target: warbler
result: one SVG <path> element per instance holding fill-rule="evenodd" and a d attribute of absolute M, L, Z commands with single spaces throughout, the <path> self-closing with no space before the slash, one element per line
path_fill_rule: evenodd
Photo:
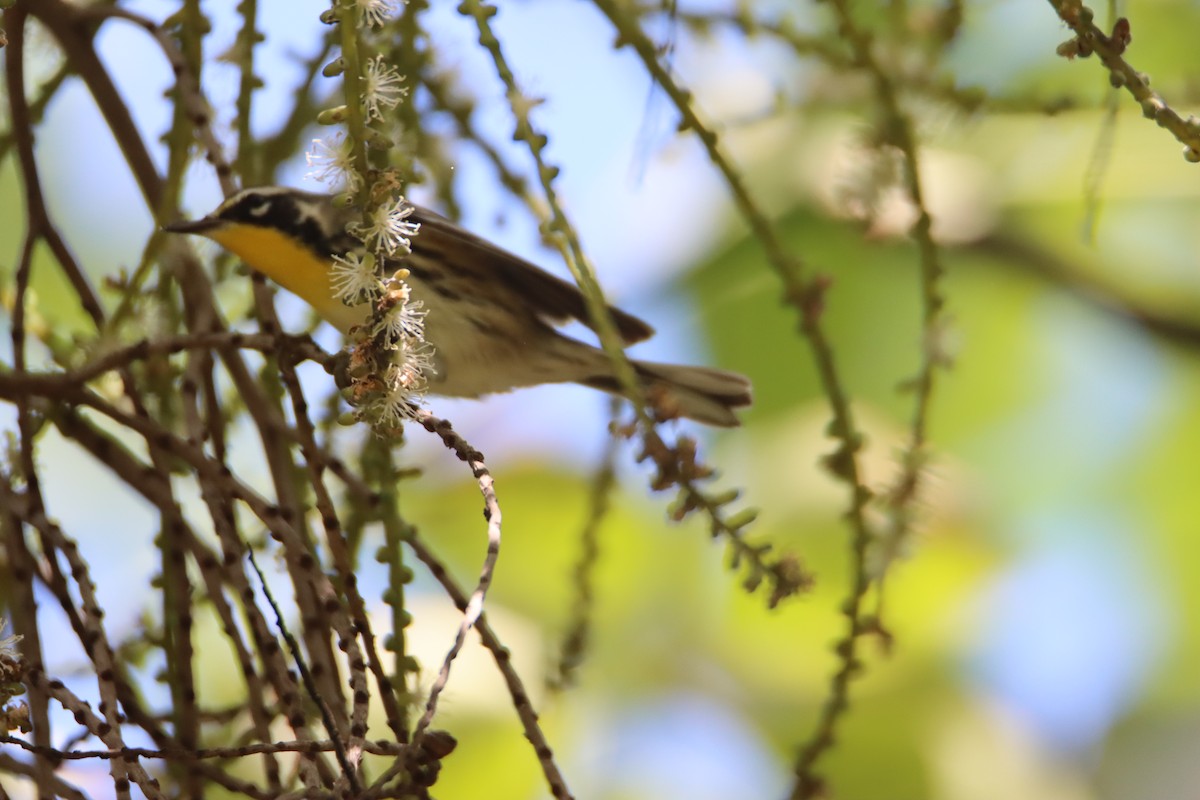
<path fill-rule="evenodd" d="M 419 225 L 419 232 L 411 238 L 411 253 L 389 265 L 388 273 L 406 267 L 412 298 L 425 304 L 425 339 L 433 348 L 434 375 L 428 376 L 428 391 L 437 395 L 472 398 L 538 384 L 572 382 L 619 395 L 622 391 L 608 356 L 598 348 L 559 333 L 555 326 L 574 319 L 592 326 L 579 288 L 471 233 L 430 210 L 414 205 L 409 221 Z M 345 333 L 369 318 L 369 303 L 349 307 L 336 297 L 331 281 L 332 257 L 346 255 L 362 244 L 345 230 L 354 212 L 336 208 L 331 197 L 282 187 L 259 187 L 234 193 L 204 218 L 167 225 L 165 231 L 206 236 L 311 305 L 322 318 Z M 709 425 L 731 427 L 740 424 L 733 410 L 751 404 L 751 384 L 743 375 L 705 367 L 632 361 L 638 380 L 673 412 Z M 612 307 L 608 308 L 626 345 L 650 338 L 654 329 L 633 315 Z"/>

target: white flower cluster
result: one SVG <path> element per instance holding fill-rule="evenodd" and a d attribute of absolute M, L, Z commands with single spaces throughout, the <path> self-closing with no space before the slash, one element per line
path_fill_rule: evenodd
<path fill-rule="evenodd" d="M 416 209 L 398 194 L 391 199 L 373 206 L 365 216 L 347 226 L 347 232 L 363 243 L 360 250 L 332 256 L 331 285 L 340 301 L 350 306 L 365 305 L 371 313 L 362 330 L 367 339 L 358 343 L 356 353 L 372 365 L 370 377 L 361 384 L 363 391 L 357 398 L 358 414 L 380 427 L 394 427 L 413 416 L 421 401 L 427 375 L 432 372 L 432 347 L 424 340 L 426 312 L 421 301 L 412 299 L 402 259 L 411 255 L 412 238 L 419 233 L 419 224 L 409 220 Z M 315 141 L 307 157 L 311 177 L 342 194 L 360 195 L 367 177 L 360 172 L 351 140 L 341 131 Z M 358 84 L 361 96 L 347 101 L 361 103 L 364 124 L 381 123 L 386 126 L 388 113 L 397 107 L 407 92 L 403 76 L 380 55 L 367 59 Z M 365 29 L 383 26 L 399 7 L 397 0 L 356 0 L 359 24 Z M 369 136 L 377 136 L 379 131 L 368 131 Z"/>
<path fill-rule="evenodd" d="M 7 619 L 0 619 L 0 658 L 14 659 L 19 657 L 19 652 L 16 646 L 24 637 L 20 635 L 3 635 L 8 623 Z"/>
<path fill-rule="evenodd" d="M 357 0 L 357 4 L 363 24 L 369 27 L 380 27 L 394 15 L 400 4 L 397 0 Z"/>
<path fill-rule="evenodd" d="M 367 62 L 364 78 L 364 105 L 367 121 L 384 119 L 382 109 L 390 110 L 395 109 L 407 92 L 407 88 L 403 84 L 404 78 L 395 67 L 385 63 L 383 56 L 378 55 Z"/>
<path fill-rule="evenodd" d="M 397 197 L 394 202 L 381 204 L 372 211 L 369 222 L 352 223 L 347 230 L 362 241 L 369 250 L 381 253 L 389 257 L 402 257 L 411 254 L 411 237 L 419 232 L 419 224 L 407 220 L 416 210 L 401 197 Z"/>
<path fill-rule="evenodd" d="M 353 156 L 350 143 L 342 131 L 338 131 L 325 138 L 312 139 L 312 149 L 306 153 L 306 162 L 310 169 L 306 177 L 322 183 L 335 191 L 356 194 L 362 185 L 362 177 L 353 166 Z"/>

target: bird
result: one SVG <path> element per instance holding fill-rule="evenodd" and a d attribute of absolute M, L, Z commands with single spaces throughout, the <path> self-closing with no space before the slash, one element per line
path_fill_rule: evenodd
<path fill-rule="evenodd" d="M 428 376 L 428 393 L 444 396 L 474 398 L 545 383 L 576 383 L 616 395 L 625 394 L 607 354 L 597 347 L 562 334 L 556 327 L 574 319 L 594 329 L 580 289 L 421 206 L 412 204 L 408 221 L 420 226 L 410 241 L 411 252 L 386 266 L 407 269 L 411 297 L 424 303 L 426 341 L 433 349 L 434 375 Z M 347 305 L 336 296 L 330 276 L 334 258 L 363 247 L 345 228 L 355 212 L 335 205 L 332 196 L 278 186 L 245 188 L 231 195 L 207 216 L 164 226 L 165 232 L 205 236 L 242 260 L 245 264 L 306 301 L 320 317 L 345 334 L 368 321 L 370 304 Z M 673 413 L 711 426 L 734 427 L 740 424 L 736 410 L 752 403 L 751 381 L 737 373 L 706 367 L 630 360 L 641 387 Z M 608 306 L 617 331 L 626 346 L 646 339 L 655 332 L 649 324 L 625 311 Z"/>

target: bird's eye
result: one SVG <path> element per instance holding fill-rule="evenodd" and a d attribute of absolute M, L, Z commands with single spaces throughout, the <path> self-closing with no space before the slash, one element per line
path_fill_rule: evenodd
<path fill-rule="evenodd" d="M 264 202 L 249 209 L 248 212 L 249 216 L 256 218 L 260 218 L 266 215 L 270 209 L 271 205 L 269 202 L 264 201 Z"/>

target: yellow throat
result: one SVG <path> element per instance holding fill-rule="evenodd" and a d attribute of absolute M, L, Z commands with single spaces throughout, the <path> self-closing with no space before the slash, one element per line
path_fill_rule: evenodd
<path fill-rule="evenodd" d="M 343 332 L 364 320 L 365 309 L 348 307 L 335 297 L 330 278 L 331 260 L 317 257 L 308 247 L 272 228 L 230 222 L 206 231 L 205 235 L 239 257 L 248 265 L 309 303 L 321 317 Z"/>

